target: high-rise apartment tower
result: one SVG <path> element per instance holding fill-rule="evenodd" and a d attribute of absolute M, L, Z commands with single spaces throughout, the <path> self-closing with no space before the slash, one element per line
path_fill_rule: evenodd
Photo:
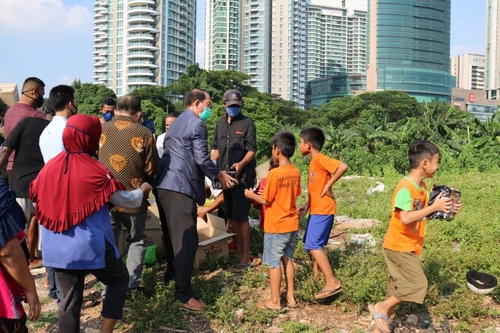
<path fill-rule="evenodd" d="M 307 80 L 356 74 L 365 74 L 366 70 L 367 48 L 367 0 L 311 0 L 308 9 L 307 68 Z"/>
<path fill-rule="evenodd" d="M 138 88 L 148 86 L 168 85 L 175 82 L 195 60 L 196 0 L 94 0 L 94 70 L 93 81 L 97 84 L 103 84 L 112 89 L 119 96 Z"/>
<path fill-rule="evenodd" d="M 230 69 L 242 71 L 250 76 L 248 83 L 262 92 L 278 94 L 284 99 L 296 102 L 299 106 L 304 107 L 305 100 L 306 72 L 307 6 L 308 0 L 283 0 L 279 1 L 263 0 L 230 0 L 224 1 L 206 0 L 205 66 L 207 70 Z"/>

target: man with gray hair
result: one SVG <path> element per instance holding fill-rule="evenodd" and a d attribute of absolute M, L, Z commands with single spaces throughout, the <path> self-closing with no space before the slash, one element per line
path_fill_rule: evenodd
<path fill-rule="evenodd" d="M 118 99 L 114 118 L 102 125 L 102 133 L 99 144 L 99 161 L 107 167 L 115 177 L 125 185 L 127 191 L 136 189 L 144 182 L 152 182 L 153 178 L 157 173 L 159 168 L 159 159 L 153 135 L 149 129 L 141 125 L 140 121 L 142 113 L 140 99 L 134 96 L 127 94 Z M 122 223 L 127 228 L 129 235 L 126 240 L 129 245 L 126 264 L 129 274 L 129 290 L 138 288 L 141 279 L 144 257 L 146 252 L 145 235 L 145 224 L 147 217 L 147 198 L 143 198 L 141 207 L 132 209 L 116 206 L 110 210 L 115 238 L 118 243 Z M 105 296 L 105 288 L 102 296 Z"/>

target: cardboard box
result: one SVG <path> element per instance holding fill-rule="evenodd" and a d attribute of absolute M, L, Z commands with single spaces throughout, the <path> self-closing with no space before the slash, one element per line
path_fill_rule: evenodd
<path fill-rule="evenodd" d="M 146 235 L 145 242 L 146 246 L 154 245 L 155 244 L 161 247 L 162 239 L 162 232 L 160 228 L 154 229 L 145 229 L 145 237 Z M 129 235 L 128 230 L 121 230 L 120 233 L 118 243 L 118 249 L 122 255 L 126 255 L 128 251 L 128 247 L 129 245 L 126 240 Z"/>
<path fill-rule="evenodd" d="M 145 222 L 145 228 L 146 230 L 151 229 L 161 229 L 160 217 L 159 216 L 158 207 L 155 202 L 148 207 L 147 216 L 147 218 Z M 121 230 L 127 230 L 125 226 L 122 224 L 121 226 Z"/>
<path fill-rule="evenodd" d="M 162 234 L 160 221 L 157 204 L 153 203 L 152 205 L 148 207 L 147 218 L 145 224 L 145 233 L 146 237 L 145 242 L 147 246 L 155 244 L 161 247 L 162 239 Z M 129 235 L 129 233 L 125 226 L 122 223 L 119 239 L 117 242 L 118 248 L 122 255 L 126 254 L 128 250 L 128 244 L 126 240 Z"/>
<path fill-rule="evenodd" d="M 197 228 L 199 240 L 198 247 L 195 258 L 194 267 L 196 270 L 200 264 L 209 258 L 220 258 L 229 256 L 229 251 L 228 246 L 230 237 L 234 236 L 235 234 L 226 232 L 225 220 L 212 214 L 207 214 L 207 222 L 200 218 L 197 221 Z"/>
<path fill-rule="evenodd" d="M 197 228 L 199 240 L 198 247 L 195 257 L 194 264 L 196 270 L 202 262 L 209 258 L 219 258 L 229 256 L 228 239 L 236 234 L 231 233 L 227 233 L 224 219 L 220 218 L 210 213 L 207 216 L 207 222 L 200 218 L 197 219 Z M 145 231 L 146 237 L 145 241 L 147 246 L 155 244 L 162 247 L 162 235 L 157 205 L 154 204 L 149 207 Z M 118 243 L 118 247 L 122 255 L 127 254 L 128 248 L 128 244 L 126 240 L 129 235 L 128 230 L 122 226 L 119 237 Z"/>

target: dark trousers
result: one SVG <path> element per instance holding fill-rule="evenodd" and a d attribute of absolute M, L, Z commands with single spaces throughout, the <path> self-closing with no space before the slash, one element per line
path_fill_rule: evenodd
<path fill-rule="evenodd" d="M 164 246 L 166 259 L 166 270 L 164 276 L 164 282 L 167 283 L 175 279 L 174 258 L 174 254 L 171 240 L 166 220 L 166 217 L 158 195 L 158 191 L 155 189 L 153 192 L 154 194 L 159 214 Z"/>
<path fill-rule="evenodd" d="M 193 269 L 194 260 L 198 245 L 198 237 L 196 224 L 197 218 L 197 209 L 195 200 L 181 193 L 160 189 L 158 189 L 158 197 L 161 209 L 163 209 L 172 246 L 174 258 L 173 262 L 173 266 L 175 270 L 175 298 L 184 303 L 194 296 L 191 287 L 191 280 Z"/>
<path fill-rule="evenodd" d="M 89 270 L 68 270 L 55 268 L 57 283 L 59 288 L 60 296 L 58 315 L 59 332 L 80 332 L 80 313 L 83 301 L 84 279 L 87 272 L 91 273 L 101 282 L 108 286 L 106 297 L 103 301 L 103 308 L 101 314 L 104 318 L 118 319 L 122 318 L 123 308 L 127 294 L 129 277 L 127 269 L 121 258 L 116 259 L 113 248 L 110 244 L 106 242 L 105 259 L 105 267 L 101 269 Z"/>

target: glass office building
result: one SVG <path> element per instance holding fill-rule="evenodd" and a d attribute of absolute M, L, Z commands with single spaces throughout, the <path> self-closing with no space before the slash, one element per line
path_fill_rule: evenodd
<path fill-rule="evenodd" d="M 306 90 L 306 108 L 319 108 L 332 99 L 347 96 L 354 96 L 358 92 L 366 90 L 366 75 L 362 74 L 356 75 L 341 75 L 313 80 L 308 82 Z"/>
<path fill-rule="evenodd" d="M 454 84 L 450 71 L 450 20 L 451 0 L 369 0 L 369 51 L 368 80 L 367 85 L 369 90 L 393 90 L 404 91 L 423 103 L 435 100 L 450 103 L 451 88 Z"/>

